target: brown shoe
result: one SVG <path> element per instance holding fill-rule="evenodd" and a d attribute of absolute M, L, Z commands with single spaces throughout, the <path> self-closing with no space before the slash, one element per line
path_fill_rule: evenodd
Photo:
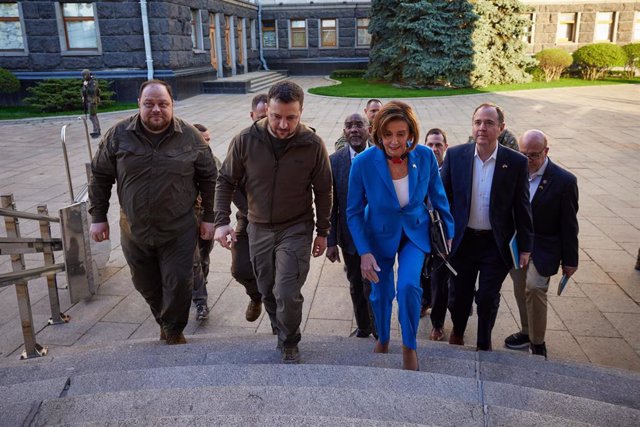
<path fill-rule="evenodd" d="M 169 334 L 168 333 L 166 340 L 167 345 L 171 345 L 186 344 L 187 342 L 182 332 L 173 332 Z"/>
<path fill-rule="evenodd" d="M 464 345 L 464 341 L 463 336 L 459 336 L 457 335 L 452 331 L 449 338 L 449 344 L 454 345 Z"/>
<path fill-rule="evenodd" d="M 429 338 L 429 340 L 436 341 L 442 341 L 444 338 L 444 333 L 443 328 L 436 328 L 434 327 L 431 331 Z"/>
<path fill-rule="evenodd" d="M 247 307 L 245 315 L 247 321 L 252 322 L 253 322 L 258 319 L 262 311 L 262 302 L 260 301 L 256 301 L 250 300 L 250 301 Z"/>

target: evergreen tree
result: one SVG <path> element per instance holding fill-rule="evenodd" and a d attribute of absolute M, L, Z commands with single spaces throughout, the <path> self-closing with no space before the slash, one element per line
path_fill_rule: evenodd
<path fill-rule="evenodd" d="M 526 68 L 535 65 L 535 61 L 525 54 L 525 45 L 521 39 L 531 22 L 525 15 L 527 7 L 518 0 L 479 0 L 474 3 L 474 10 L 480 18 L 477 22 L 473 37 L 473 41 L 475 52 L 473 60 L 474 66 L 470 79 L 473 86 L 480 87 L 497 84 L 529 82 L 532 77 L 526 72 Z"/>
<path fill-rule="evenodd" d="M 471 38 L 477 16 L 473 13 L 471 4 L 466 0 L 421 0 L 414 2 L 404 2 L 400 8 L 401 25 L 404 29 L 403 37 L 406 55 L 403 62 L 402 77 L 405 82 L 420 86 L 437 84 L 447 86 L 466 86 L 470 84 L 469 77 L 473 67 L 472 56 L 474 52 Z"/>
<path fill-rule="evenodd" d="M 524 53 L 525 48 L 521 38 L 529 21 L 523 15 L 526 11 L 524 6 L 517 0 L 372 0 L 370 30 L 372 37 L 369 66 L 366 77 L 415 86 L 438 85 L 474 86 L 527 81 L 529 77 L 524 69 L 534 63 Z"/>

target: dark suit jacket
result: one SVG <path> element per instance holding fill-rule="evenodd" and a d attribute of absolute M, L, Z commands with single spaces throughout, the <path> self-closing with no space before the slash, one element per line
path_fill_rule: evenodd
<path fill-rule="evenodd" d="M 498 149 L 490 196 L 490 221 L 494 237 L 501 255 L 506 265 L 511 269 L 513 265 L 508 245 L 516 229 L 519 252 L 531 252 L 533 245 L 533 229 L 530 203 L 529 202 L 528 163 L 525 156 L 511 149 L 498 145 Z M 455 225 L 455 234 L 452 250 L 453 256 L 459 247 L 468 223 L 471 204 L 473 169 L 474 156 L 476 144 L 462 144 L 448 149 L 441 171 L 442 180 L 450 203 Z"/>
<path fill-rule="evenodd" d="M 345 149 L 341 149 L 329 156 L 333 178 L 333 202 L 330 219 L 331 227 L 327 242 L 328 246 L 334 246 L 339 245 L 344 252 L 353 255 L 358 254 L 348 227 L 346 213 L 349 176 L 351 165 L 351 153 L 347 146 Z"/>
<path fill-rule="evenodd" d="M 565 266 L 578 267 L 578 222 L 577 218 L 578 204 L 578 193 L 577 180 L 574 175 L 555 164 L 549 159 L 547 167 L 531 202 L 534 228 L 535 232 L 532 258 L 536 268 L 542 276 L 551 276 L 557 273 L 560 263 Z"/>

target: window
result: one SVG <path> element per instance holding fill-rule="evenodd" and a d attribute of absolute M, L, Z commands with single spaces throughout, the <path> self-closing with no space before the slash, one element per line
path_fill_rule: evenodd
<path fill-rule="evenodd" d="M 337 28 L 336 19 L 320 19 L 320 47 L 325 48 L 337 47 Z"/>
<path fill-rule="evenodd" d="M 640 41 L 640 12 L 635 11 L 634 16 L 632 32 L 632 40 L 635 41 Z"/>
<path fill-rule="evenodd" d="M 290 20 L 290 48 L 307 48 L 306 20 Z"/>
<path fill-rule="evenodd" d="M 94 5 L 91 3 L 61 3 L 62 24 L 64 32 L 64 39 L 63 50 L 73 51 L 74 50 L 98 50 L 98 34 L 97 30 Z"/>
<path fill-rule="evenodd" d="M 26 50 L 24 33 L 20 18 L 20 11 L 18 3 L 2 3 L 0 6 L 0 52 L 23 52 Z"/>
<path fill-rule="evenodd" d="M 209 29 L 210 49 L 211 65 L 216 69 L 218 69 L 217 52 L 217 45 L 216 38 L 217 40 L 216 31 L 216 18 L 214 14 L 210 13 L 209 16 Z"/>
<path fill-rule="evenodd" d="M 237 60 L 238 64 L 244 64 L 244 48 L 246 41 L 244 38 L 244 19 L 238 19 L 237 26 L 237 43 L 238 55 Z"/>
<path fill-rule="evenodd" d="M 524 18 L 529 21 L 525 28 L 524 32 L 521 38 L 524 43 L 528 44 L 532 44 L 533 40 L 535 20 L 535 13 L 524 14 Z"/>
<path fill-rule="evenodd" d="M 203 28 L 202 23 L 202 19 L 200 11 L 196 9 L 191 9 L 191 32 L 192 48 L 195 50 L 203 50 L 203 39 L 202 30 Z"/>
<path fill-rule="evenodd" d="M 577 33 L 576 29 L 577 27 L 577 13 L 560 13 L 558 20 L 558 26 L 556 40 L 557 43 L 569 42 L 573 43 L 577 41 L 576 39 Z"/>
<path fill-rule="evenodd" d="M 369 22 L 369 18 L 357 18 L 357 36 L 356 45 L 360 47 L 369 47 L 371 40 L 371 35 L 368 31 Z"/>
<path fill-rule="evenodd" d="M 273 49 L 277 48 L 276 25 L 276 20 L 262 20 L 262 44 L 263 48 L 268 49 Z"/>
<path fill-rule="evenodd" d="M 614 17 L 614 12 L 597 12 L 596 17 L 595 30 L 594 41 L 613 41 Z"/>

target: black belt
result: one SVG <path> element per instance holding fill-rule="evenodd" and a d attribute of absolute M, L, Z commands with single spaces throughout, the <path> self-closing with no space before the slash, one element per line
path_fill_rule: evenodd
<path fill-rule="evenodd" d="M 465 230 L 465 234 L 468 234 L 477 237 L 483 237 L 492 236 L 493 234 L 491 229 L 487 230 L 481 230 L 469 228 L 467 227 Z"/>

